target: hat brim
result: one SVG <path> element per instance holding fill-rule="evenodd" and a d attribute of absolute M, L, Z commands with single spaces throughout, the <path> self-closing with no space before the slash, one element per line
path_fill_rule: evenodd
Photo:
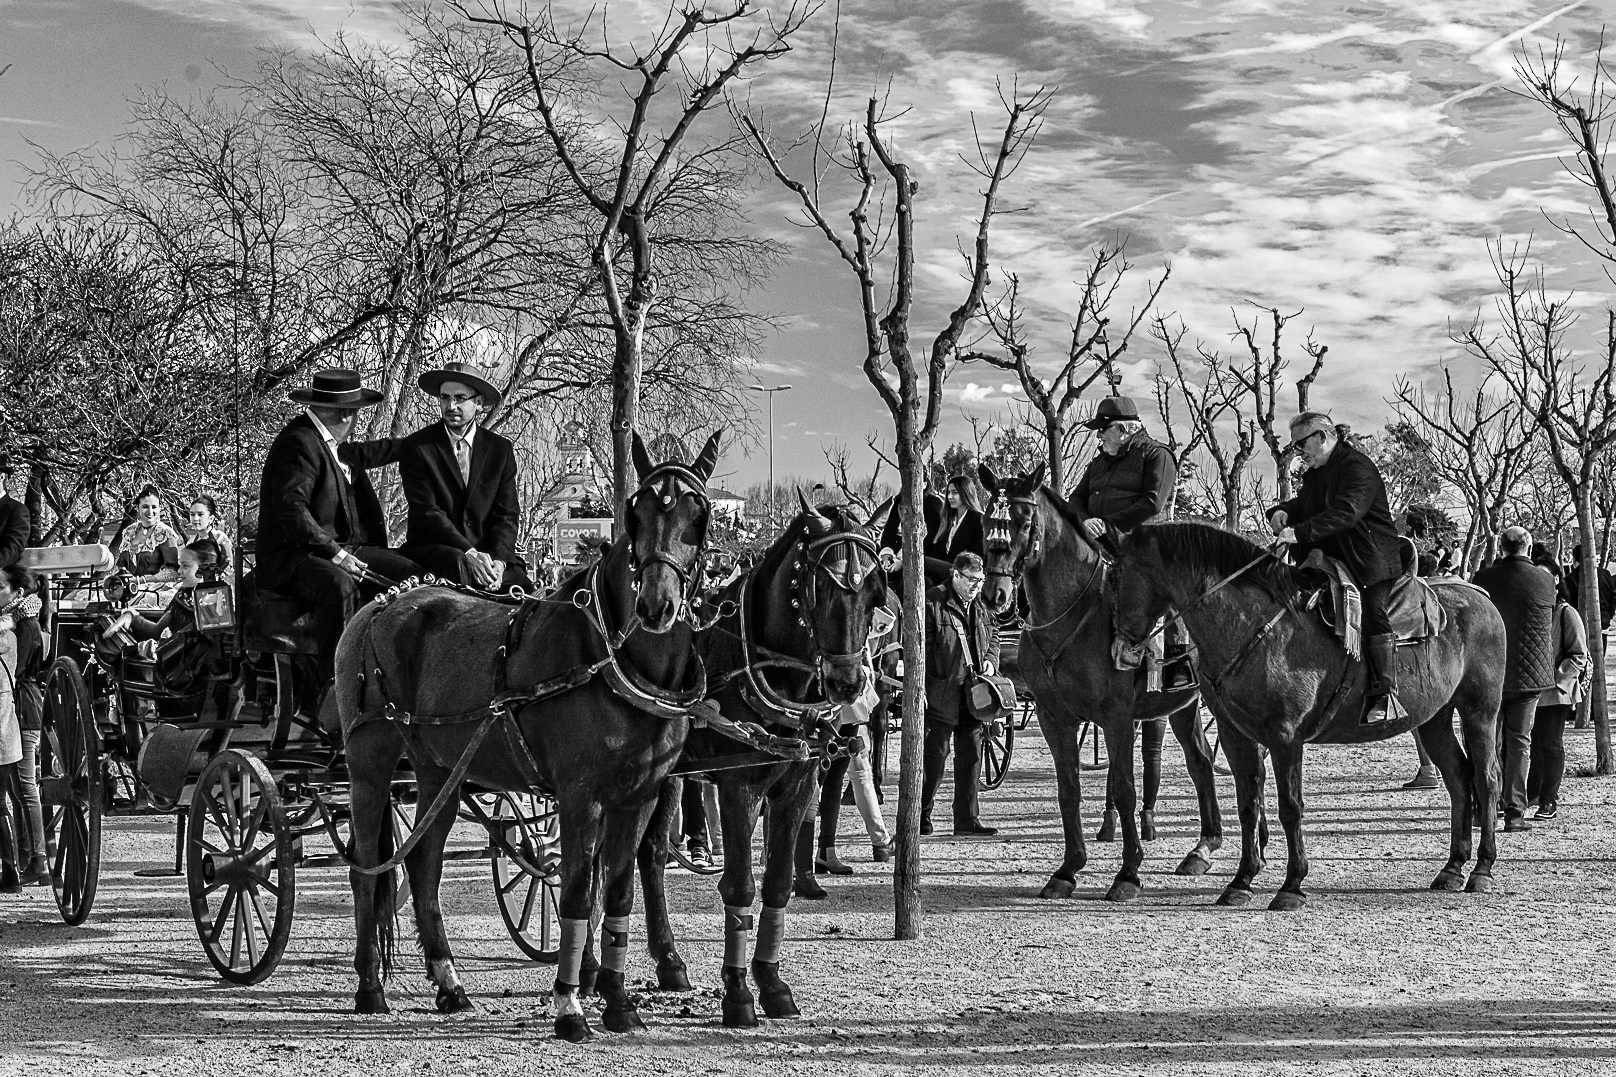
<path fill-rule="evenodd" d="M 459 382 L 478 392 L 483 397 L 484 405 L 491 409 L 498 406 L 503 396 L 491 383 L 476 375 L 461 371 L 453 371 L 436 369 L 423 372 L 418 379 L 418 386 L 429 395 L 435 396 L 439 395 L 443 383 L 449 381 Z"/>
<path fill-rule="evenodd" d="M 288 394 L 288 399 L 307 405 L 343 408 L 354 408 L 372 406 L 379 403 L 385 398 L 383 393 L 374 389 L 360 388 L 356 399 L 333 400 L 330 396 L 308 388 L 292 389 Z"/>
<path fill-rule="evenodd" d="M 1082 424 L 1085 428 L 1098 431 L 1104 429 L 1115 422 L 1120 421 L 1118 418 L 1107 416 L 1105 417 L 1091 418 Z"/>

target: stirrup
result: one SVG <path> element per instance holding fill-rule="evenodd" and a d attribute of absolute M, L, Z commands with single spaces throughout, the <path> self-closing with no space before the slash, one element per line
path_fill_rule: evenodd
<path fill-rule="evenodd" d="M 1162 663 L 1162 693 L 1197 690 L 1200 686 L 1194 660 L 1189 654 L 1176 655 Z M 1184 683 L 1175 683 L 1176 678 L 1183 676 Z"/>
<path fill-rule="evenodd" d="M 1406 711 L 1398 704 L 1396 692 L 1388 692 L 1384 698 L 1384 704 L 1379 717 L 1372 717 L 1375 707 L 1367 702 L 1360 720 L 1360 726 L 1377 726 L 1396 721 L 1406 716 Z"/>

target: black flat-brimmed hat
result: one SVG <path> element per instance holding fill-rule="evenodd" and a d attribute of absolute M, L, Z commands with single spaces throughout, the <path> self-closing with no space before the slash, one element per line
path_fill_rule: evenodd
<path fill-rule="evenodd" d="M 362 387 L 360 374 L 352 369 L 332 368 L 318 371 L 314 374 L 309 388 L 292 390 L 288 395 L 291 400 L 303 404 L 316 406 L 357 408 L 377 404 L 385 398 L 382 392 Z"/>
<path fill-rule="evenodd" d="M 418 380 L 419 387 L 431 396 L 439 396 L 443 382 L 453 381 L 462 383 L 482 396 L 484 405 L 490 410 L 498 406 L 502 395 L 495 386 L 479 374 L 479 367 L 464 362 L 448 362 L 443 367 L 422 372 Z"/>
<path fill-rule="evenodd" d="M 1092 416 L 1083 425 L 1090 429 L 1101 430 L 1118 421 L 1139 421 L 1139 415 L 1137 406 L 1131 397 L 1120 396 L 1103 398 L 1097 405 Z"/>
<path fill-rule="evenodd" d="M 16 466 L 12 463 L 8 453 L 0 452 L 0 474 L 10 475 L 16 471 Z"/>

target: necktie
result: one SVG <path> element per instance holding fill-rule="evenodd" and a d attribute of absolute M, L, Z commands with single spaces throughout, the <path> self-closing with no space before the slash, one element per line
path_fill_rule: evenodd
<path fill-rule="evenodd" d="M 469 439 L 457 438 L 455 440 L 455 455 L 463 482 L 469 485 L 471 455 Z"/>

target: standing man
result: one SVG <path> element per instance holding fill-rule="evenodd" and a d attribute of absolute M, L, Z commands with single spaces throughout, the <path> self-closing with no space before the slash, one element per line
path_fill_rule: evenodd
<path fill-rule="evenodd" d="M 1473 576 L 1473 582 L 1488 592 L 1503 619 L 1506 632 L 1506 653 L 1502 705 L 1499 712 L 1501 753 L 1503 758 L 1502 806 L 1506 833 L 1531 830 L 1525 818 L 1531 740 L 1535 714 L 1541 693 L 1555 685 L 1554 608 L 1556 593 L 1553 577 L 1530 559 L 1532 535 L 1524 528 L 1512 525 L 1499 534 L 1499 559 Z"/>
<path fill-rule="evenodd" d="M 8 455 L 0 452 L 0 569 L 16 564 L 28 542 L 31 526 L 31 517 L 26 505 L 10 495 L 9 489 L 16 471 Z"/>
<path fill-rule="evenodd" d="M 1363 651 L 1369 674 L 1362 725 L 1387 721 L 1396 689 L 1395 641 L 1386 605 L 1392 584 L 1402 569 L 1397 534 L 1381 475 L 1371 459 L 1344 440 L 1328 414 L 1304 411 L 1289 422 L 1291 445 L 1306 466 L 1297 495 L 1268 509 L 1268 520 L 1279 541 L 1296 545 L 1296 559 L 1299 564 L 1314 547 L 1345 564 L 1362 590 Z"/>
<path fill-rule="evenodd" d="M 362 387 L 359 373 L 345 369 L 327 369 L 314 374 L 310 388 L 290 391 L 288 398 L 307 407 L 276 436 L 266 456 L 261 482 L 256 577 L 260 586 L 283 591 L 312 608 L 320 651 L 320 672 L 327 685 L 334 676 L 335 647 L 360 595 L 372 596 L 382 588 L 366 577 L 371 573 L 397 582 L 420 572 L 418 565 L 386 546 L 387 532 L 381 504 L 365 472 L 396 461 L 402 442 L 397 439 L 349 442 L 360 409 L 379 403 L 382 393 Z"/>
<path fill-rule="evenodd" d="M 1102 399 L 1085 426 L 1098 432 L 1099 447 L 1068 499 L 1070 505 L 1091 517 L 1084 524 L 1090 539 L 1114 551 L 1116 542 L 1141 525 L 1161 519 L 1176 482 L 1176 464 L 1168 448 L 1148 435 L 1133 399 L 1119 396 Z M 1175 619 L 1164 634 L 1163 691 L 1183 691 L 1195 686 L 1188 640 Z"/>
<path fill-rule="evenodd" d="M 997 671 L 999 655 L 997 624 L 979 597 L 985 577 L 982 557 L 967 550 L 954 559 L 950 580 L 927 591 L 926 622 L 926 701 L 921 833 L 931 834 L 931 810 L 952 740 L 955 751 L 954 784 L 954 834 L 990 836 L 998 831 L 980 822 L 977 785 L 982 753 L 983 723 L 972 715 L 965 700 L 972 672 L 991 675 Z"/>
<path fill-rule="evenodd" d="M 1604 632 L 1609 629 L 1616 606 L 1616 578 L 1602 565 L 1594 565 L 1600 610 L 1601 647 L 1603 651 Z M 1572 565 L 1565 575 L 1562 584 L 1566 599 L 1574 609 L 1580 613 L 1583 606 L 1582 579 L 1587 567 L 1584 561 L 1582 543 L 1577 543 L 1572 549 Z"/>
<path fill-rule="evenodd" d="M 504 591 L 515 585 L 530 593 L 536 590 L 515 553 L 521 518 L 516 482 L 517 466 L 512 442 L 478 425 L 483 417 L 499 403 L 500 393 L 469 364 L 454 362 L 420 375 L 418 386 L 439 403 L 442 420 L 405 438 L 399 460 L 400 476 L 408 503 L 407 534 L 401 552 L 437 576 L 490 591 Z"/>

